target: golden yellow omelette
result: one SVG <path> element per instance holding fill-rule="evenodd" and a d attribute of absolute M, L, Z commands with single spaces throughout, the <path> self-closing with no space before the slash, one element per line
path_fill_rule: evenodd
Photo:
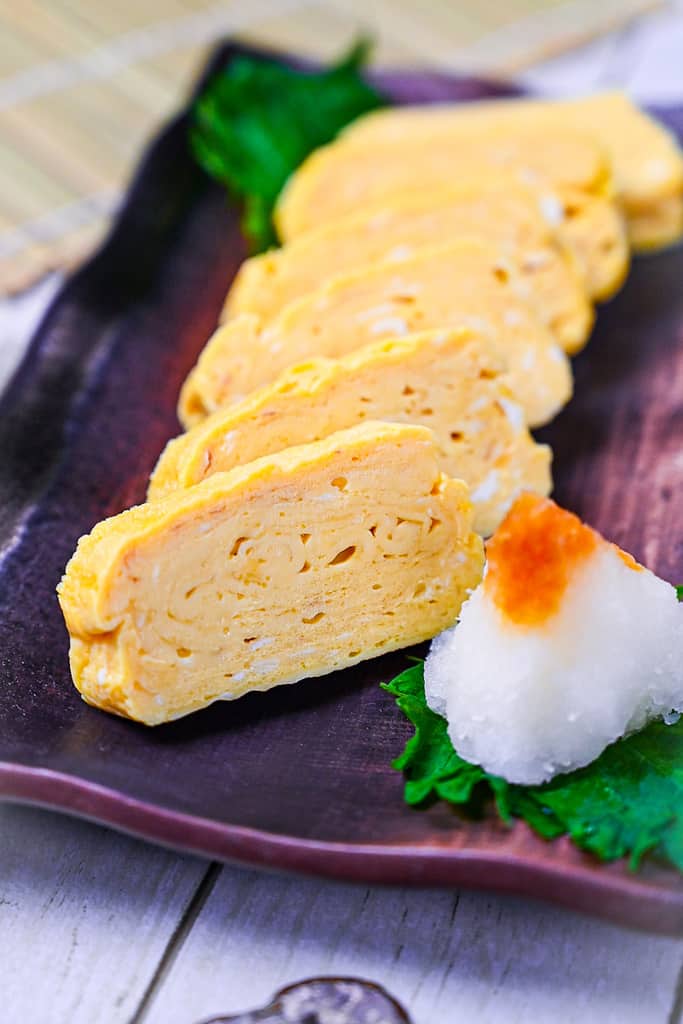
<path fill-rule="evenodd" d="M 224 407 L 167 445 L 152 476 L 148 498 L 153 500 L 265 455 L 322 438 L 367 419 L 425 424 L 434 432 L 442 472 L 467 482 L 474 510 L 474 530 L 486 536 L 494 531 L 521 490 L 547 495 L 551 488 L 551 452 L 548 446 L 536 444 L 525 426 L 523 412 L 504 382 L 504 368 L 488 341 L 467 328 L 459 331 L 430 332 L 366 346 L 340 360 L 314 359 L 283 374 L 270 385 L 252 394 L 242 402 Z"/>
<path fill-rule="evenodd" d="M 89 704 L 152 725 L 178 718 L 213 702 L 331 672 L 432 637 L 454 622 L 469 591 L 481 581 L 484 559 L 482 539 L 471 530 L 472 510 L 466 485 L 441 474 L 432 433 L 425 427 L 369 422 L 317 442 L 268 456 L 102 522 L 80 540 L 57 591 L 70 636 L 70 666 L 75 685 Z"/>
<path fill-rule="evenodd" d="M 478 181 L 435 192 L 408 192 L 340 220 L 328 222 L 284 246 L 247 260 L 240 269 L 227 298 L 224 317 L 246 312 L 259 314 L 265 322 L 273 318 L 288 303 L 319 287 L 330 277 L 366 264 L 388 260 L 401 261 L 423 247 L 468 236 L 488 241 L 513 262 L 522 280 L 529 281 L 529 299 L 565 350 L 573 354 L 586 343 L 593 321 L 593 312 L 576 258 L 558 241 L 555 229 L 548 224 L 535 193 L 506 174 L 487 181 Z M 628 249 L 624 243 L 620 257 L 626 266 Z"/>
<path fill-rule="evenodd" d="M 626 213 L 632 245 L 637 249 L 653 249 L 677 241 L 683 232 L 683 154 L 675 137 L 660 123 L 639 108 L 622 92 L 606 92 L 569 100 L 542 100 L 530 99 L 486 101 L 469 104 L 397 107 L 370 114 L 353 123 L 342 136 L 346 142 L 370 146 L 383 145 L 418 146 L 435 137 L 463 138 L 470 131 L 485 124 L 493 133 L 517 129 L 527 131 L 531 125 L 591 134 L 605 149 L 613 165 L 615 189 Z"/>
<path fill-rule="evenodd" d="M 508 385 L 524 409 L 527 422 L 533 426 L 548 422 L 571 397 L 573 375 L 566 355 L 526 298 L 527 284 L 493 246 L 472 239 L 426 248 L 398 263 L 378 263 L 332 279 L 323 287 L 288 305 L 265 327 L 258 317 L 246 314 L 229 321 L 213 335 L 181 390 L 178 416 L 185 427 L 192 426 L 220 406 L 245 397 L 251 391 L 271 382 L 280 372 L 313 356 L 339 357 L 374 341 L 417 333 L 425 330 L 470 327 L 489 338 L 506 367 Z"/>

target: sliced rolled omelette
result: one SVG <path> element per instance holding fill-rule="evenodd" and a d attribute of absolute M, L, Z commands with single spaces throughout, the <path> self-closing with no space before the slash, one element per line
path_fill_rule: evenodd
<path fill-rule="evenodd" d="M 622 214 L 612 201 L 611 166 L 602 148 L 589 136 L 537 129 L 492 134 L 488 131 L 472 132 L 465 145 L 435 137 L 413 147 L 393 142 L 377 144 L 341 140 L 320 149 L 307 158 L 289 180 L 278 201 L 275 218 L 281 240 L 288 242 L 333 221 L 411 190 L 425 196 L 464 183 L 506 176 L 534 191 L 550 225 L 575 256 L 584 273 L 590 296 L 596 299 L 608 298 L 622 285 L 628 266 L 628 247 Z"/>
<path fill-rule="evenodd" d="M 508 385 L 522 406 L 528 423 L 533 426 L 548 422 L 571 397 L 572 376 L 568 358 L 525 298 L 527 285 L 493 246 L 472 239 L 422 249 L 399 263 L 372 264 L 353 273 L 332 278 L 324 287 L 287 306 L 267 327 L 257 317 L 246 314 L 229 321 L 213 335 L 182 388 L 178 416 L 185 427 L 192 426 L 221 405 L 243 398 L 251 391 L 271 382 L 280 372 L 312 356 L 339 357 L 374 341 L 435 329 L 470 327 L 487 336 L 506 365 Z"/>
<path fill-rule="evenodd" d="M 467 132 L 421 132 L 418 137 L 419 145 L 412 146 L 403 138 L 382 138 L 376 140 L 348 135 L 314 151 L 293 174 L 280 197 L 276 211 L 276 224 L 282 241 L 288 241 L 326 221 L 354 211 L 359 205 L 369 205 L 396 191 L 417 187 L 427 190 L 506 170 L 523 180 L 560 188 L 577 188 L 594 195 L 612 195 L 613 185 L 610 163 L 602 147 L 585 134 L 534 127 L 503 128 L 494 134 L 485 125 L 481 128 L 468 128 Z"/>
<path fill-rule="evenodd" d="M 427 428 L 403 424 L 366 423 L 321 441 L 268 456 L 102 522 L 80 540 L 57 591 L 70 635 L 70 663 L 74 683 L 89 704 L 152 725 L 175 719 L 216 701 L 330 672 L 426 639 L 453 623 L 466 596 L 482 579 L 483 541 L 471 530 L 472 510 L 466 485 L 441 474 L 432 433 Z"/>
<path fill-rule="evenodd" d="M 603 196 L 594 196 L 580 189 L 567 187 L 555 192 L 544 189 L 538 194 L 539 202 L 549 224 L 554 224 L 558 237 L 575 258 L 590 298 L 596 302 L 604 302 L 613 297 L 624 283 L 630 268 L 630 251 L 625 220 L 620 205 Z"/>
<path fill-rule="evenodd" d="M 570 100 L 495 100 L 470 104 L 422 106 L 394 108 L 365 116 L 350 126 L 343 135 L 345 141 L 369 146 L 399 144 L 405 147 L 421 146 L 428 138 L 460 137 L 474 127 L 488 124 L 493 132 L 518 128 L 526 131 L 531 124 L 592 134 L 606 150 L 612 162 L 616 191 L 626 213 L 631 241 L 635 249 L 653 249 L 677 241 L 683 233 L 683 153 L 674 136 L 660 123 L 640 109 L 622 92 L 607 92 Z"/>
<path fill-rule="evenodd" d="M 656 251 L 676 243 L 683 237 L 683 197 L 674 195 L 654 203 L 650 207 L 631 212 L 628 216 L 628 230 L 630 243 L 634 251 L 644 253 Z"/>
<path fill-rule="evenodd" d="M 551 328 L 566 351 L 574 354 L 586 343 L 593 323 L 593 312 L 576 259 L 558 242 L 554 231 L 544 218 L 536 195 L 509 175 L 502 175 L 487 182 L 478 181 L 427 194 L 412 192 L 337 221 L 332 221 L 279 249 L 251 258 L 242 265 L 226 301 L 225 317 L 243 312 L 257 313 L 266 321 L 292 301 L 321 285 L 327 278 L 365 264 L 387 260 L 400 261 L 426 245 L 451 241 L 463 236 L 480 237 L 498 247 L 517 267 L 521 279 L 529 281 L 529 296 L 541 318 Z"/>
<path fill-rule="evenodd" d="M 504 368 L 487 341 L 469 329 L 433 332 L 372 344 L 338 360 L 315 359 L 284 373 L 269 386 L 254 393 L 242 402 L 225 407 L 167 445 L 151 479 L 148 497 L 152 501 L 176 489 L 194 485 L 210 476 L 273 452 L 322 438 L 367 419 L 424 424 L 433 430 L 443 473 L 466 481 L 474 508 L 474 529 L 485 536 L 493 532 L 521 490 L 547 495 L 551 488 L 551 449 L 535 443 L 525 426 L 523 412 L 502 379 Z"/>

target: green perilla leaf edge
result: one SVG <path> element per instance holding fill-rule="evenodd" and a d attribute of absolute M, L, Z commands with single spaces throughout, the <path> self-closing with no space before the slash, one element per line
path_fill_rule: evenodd
<path fill-rule="evenodd" d="M 232 198 L 243 203 L 242 227 L 252 251 L 259 252 L 278 244 L 272 216 L 277 198 L 291 174 L 313 150 L 333 140 L 341 129 L 359 116 L 384 104 L 382 96 L 363 79 L 360 72 L 372 48 L 368 40 L 361 39 L 334 65 L 322 72 L 306 72 L 292 69 L 274 60 L 238 55 L 209 82 L 194 104 L 190 116 L 189 141 L 193 156 L 209 175 L 225 185 Z"/>
<path fill-rule="evenodd" d="M 546 840 L 567 834 L 577 846 L 606 862 L 627 856 L 634 871 L 649 851 L 683 871 L 683 719 L 671 726 L 657 720 L 638 733 L 611 744 L 598 759 L 583 769 L 559 776 L 542 786 L 514 786 L 459 757 L 449 739 L 445 720 L 427 706 L 424 690 L 424 662 L 412 665 L 383 688 L 395 697 L 398 706 L 416 730 L 392 765 L 405 776 L 404 799 L 413 806 L 439 799 L 472 811 L 482 791 L 492 797 L 500 817 L 508 823 L 519 818 Z"/>

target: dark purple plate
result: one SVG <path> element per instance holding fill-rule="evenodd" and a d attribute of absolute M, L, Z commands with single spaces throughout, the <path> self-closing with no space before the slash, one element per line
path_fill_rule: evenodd
<path fill-rule="evenodd" d="M 683 883 L 679 874 L 651 860 L 635 875 L 622 862 L 604 867 L 565 840 L 544 843 L 520 824 L 509 830 L 492 816 L 472 823 L 443 804 L 412 811 L 402 801 L 402 777 L 389 767 L 412 729 L 379 686 L 407 664 L 405 654 L 392 655 L 339 674 L 213 707 L 184 721 L 151 730 L 91 709 L 81 701 L 68 676 L 66 635 L 54 590 L 78 536 L 100 519 L 142 499 L 149 473 L 165 441 L 178 430 L 174 409 L 179 386 L 213 327 L 228 284 L 244 254 L 236 213 L 189 159 L 184 116 L 168 125 L 145 157 L 113 233 L 101 251 L 69 281 L 51 307 L 0 408 L 0 795 L 86 816 L 161 843 L 227 860 L 360 881 L 482 887 L 529 894 L 637 926 L 674 934 L 683 930 Z M 576 363 L 577 397 L 544 435 L 555 447 L 556 497 L 671 581 L 683 581 L 683 248 L 637 262 L 623 293 L 601 313 L 594 340 Z M 380 81 L 396 99 L 472 98 L 491 87 L 433 74 L 386 74 Z M 683 129 L 683 110 L 665 115 L 671 124 Z M 226 47 L 217 54 L 215 67 L 236 51 Z"/>

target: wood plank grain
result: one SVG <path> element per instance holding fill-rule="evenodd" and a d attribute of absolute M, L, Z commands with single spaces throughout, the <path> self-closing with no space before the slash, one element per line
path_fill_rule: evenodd
<path fill-rule="evenodd" d="M 263 1004 L 278 987 L 315 974 L 353 974 L 381 983 L 405 1005 L 417 1024 L 454 1024 L 461 1021 L 482 1024 L 526 1024 L 531 1021 L 577 1024 L 667 1024 L 683 953 L 683 942 L 628 932 L 569 913 L 508 897 L 495 897 L 479 893 L 374 888 L 269 876 L 225 867 L 157 992 L 148 1002 L 143 1024 L 189 1024 L 220 1012 L 235 1012 Z"/>
<path fill-rule="evenodd" d="M 0 982 L 2 989 L 1 1021 L 22 1024 L 121 1024 L 128 1021 L 152 979 L 158 963 L 208 866 L 203 861 L 170 853 L 84 822 L 73 821 L 45 811 L 6 805 L 0 807 Z"/>

